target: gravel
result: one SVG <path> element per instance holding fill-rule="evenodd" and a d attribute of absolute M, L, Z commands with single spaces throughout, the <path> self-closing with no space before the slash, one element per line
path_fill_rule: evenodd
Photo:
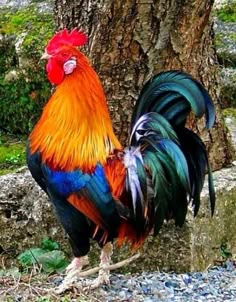
<path fill-rule="evenodd" d="M 24 278 L 21 281 L 17 279 L 0 280 L 0 302 L 12 301 L 17 302 L 41 302 L 45 301 L 52 302 L 56 301 L 75 302 L 81 301 L 82 302 L 222 302 L 236 302 L 236 260 L 225 262 L 219 266 L 215 266 L 203 272 L 197 272 L 178 274 L 174 273 L 154 272 L 144 272 L 140 274 L 116 274 L 112 273 L 110 278 L 111 284 L 108 286 L 104 285 L 95 290 L 82 290 L 75 287 L 61 295 L 56 295 L 55 290 L 63 279 L 62 275 L 55 275 L 45 279 Z"/>
<path fill-rule="evenodd" d="M 99 301 L 109 302 L 118 301 L 135 301 L 151 302 L 155 301 L 172 302 L 196 302 L 209 301 L 216 302 L 225 301 L 223 302 L 236 301 L 236 269 L 235 262 L 228 261 L 222 266 L 216 266 L 204 272 L 197 272 L 182 274 L 168 273 L 154 272 L 150 273 L 144 272 L 142 274 L 132 275 L 111 274 L 111 287 L 104 286 L 96 291 L 96 296 Z"/>

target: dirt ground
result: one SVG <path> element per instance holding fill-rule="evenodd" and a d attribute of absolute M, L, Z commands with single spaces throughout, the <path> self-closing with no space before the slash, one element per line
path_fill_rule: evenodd
<path fill-rule="evenodd" d="M 91 292 L 84 292 L 77 290 L 79 289 L 74 288 L 69 291 L 59 295 L 55 293 L 55 287 L 56 289 L 55 281 L 57 278 L 61 278 L 60 275 L 56 275 L 50 276 L 40 275 L 34 276 L 31 274 L 26 274 L 20 276 L 17 278 L 11 276 L 9 277 L 0 277 L 0 302 L 32 302 L 30 301 L 39 302 L 52 302 L 56 301 L 61 302 L 68 302 L 72 301 L 85 302 L 106 302 L 102 298 L 100 290 L 96 290 Z"/>

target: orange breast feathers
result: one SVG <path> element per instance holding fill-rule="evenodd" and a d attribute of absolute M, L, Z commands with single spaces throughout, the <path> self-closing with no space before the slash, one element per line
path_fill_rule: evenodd
<path fill-rule="evenodd" d="M 30 135 L 30 147 L 32 153 L 39 151 L 41 154 L 43 162 L 54 168 L 71 171 L 77 168 L 87 171 L 92 170 L 98 162 L 105 166 L 107 157 L 113 152 L 113 149 L 120 149 L 121 146 L 113 131 L 112 125 L 107 108 L 105 96 L 99 79 L 94 70 L 90 67 L 85 59 L 84 67 L 82 69 L 83 57 L 80 60 L 80 68 L 65 78 L 61 84 L 57 86 L 56 90 L 45 107 L 42 116 Z"/>

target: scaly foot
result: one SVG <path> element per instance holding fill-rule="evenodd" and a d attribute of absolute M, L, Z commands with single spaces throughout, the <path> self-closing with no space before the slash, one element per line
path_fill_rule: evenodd
<path fill-rule="evenodd" d="M 77 257 L 73 259 L 71 263 L 67 266 L 66 271 L 66 275 L 63 281 L 55 290 L 56 293 L 58 294 L 62 293 L 72 287 L 75 281 L 77 281 L 77 279 L 83 267 L 89 264 L 88 256 L 83 256 L 85 257 Z"/>
<path fill-rule="evenodd" d="M 104 284 L 110 285 L 110 271 L 108 267 L 109 267 L 111 259 L 111 257 L 113 253 L 113 246 L 111 242 L 108 242 L 103 248 L 101 252 L 100 259 L 100 264 L 99 266 L 100 268 L 98 276 L 95 280 L 89 281 L 91 280 L 87 280 L 86 285 L 86 289 L 94 289 L 99 287 Z"/>

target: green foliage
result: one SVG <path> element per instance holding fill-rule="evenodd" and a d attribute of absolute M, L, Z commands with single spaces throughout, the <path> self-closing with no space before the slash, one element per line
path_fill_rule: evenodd
<path fill-rule="evenodd" d="M 54 27 L 51 14 L 38 12 L 35 6 L 31 5 L 29 7 L 15 11 L 3 9 L 0 14 L 0 33 L 4 37 L 0 43 L 0 112 L 1 128 L 15 134 L 28 134 L 32 128 L 39 116 L 43 105 L 50 94 L 51 86 L 46 78 L 45 71 L 45 62 L 40 62 L 40 58 L 43 52 L 45 46 L 54 31 Z M 23 63 L 19 64 L 19 53 L 16 53 L 15 46 L 16 37 L 19 37 L 23 32 L 24 34 L 22 45 L 20 48 L 20 58 Z"/>
<path fill-rule="evenodd" d="M 0 76 L 0 112 L 1 128 L 11 133 L 20 134 L 28 134 L 32 128 L 39 116 L 43 103 L 45 103 L 46 96 L 50 94 L 50 86 L 45 80 L 45 75 L 41 75 L 43 73 L 36 70 L 34 72 L 32 69 L 28 71 L 27 80 L 23 73 L 19 73 L 18 79 L 10 82 L 5 81 L 3 77 Z"/>
<path fill-rule="evenodd" d="M 222 111 L 222 116 L 225 118 L 230 116 L 231 117 L 235 119 L 236 119 L 236 109 L 234 108 L 227 108 L 223 110 Z"/>
<path fill-rule="evenodd" d="M 53 300 L 48 296 L 49 297 L 45 296 L 44 296 L 37 298 L 35 302 L 52 302 Z"/>
<path fill-rule="evenodd" d="M 228 248 L 227 243 L 222 243 L 220 247 L 220 252 L 222 259 L 226 261 L 227 260 L 232 258 L 232 254 Z"/>
<path fill-rule="evenodd" d="M 47 251 L 43 250 L 45 249 L 39 248 L 32 248 L 30 249 L 25 251 L 18 256 L 18 259 L 20 263 L 23 267 L 30 267 L 34 265 L 39 263 L 38 260 L 39 257 L 47 252 Z"/>
<path fill-rule="evenodd" d="M 15 144 L 13 149 L 12 146 L 10 146 L 0 145 L 0 165 L 3 163 L 5 163 L 9 165 L 14 165 L 12 166 L 18 167 L 25 163 L 25 148 L 23 144 Z"/>
<path fill-rule="evenodd" d="M 230 3 L 228 4 L 217 10 L 216 9 L 216 14 L 219 19 L 224 22 L 236 22 L 236 3 Z"/>
<path fill-rule="evenodd" d="M 68 264 L 68 260 L 65 255 L 64 251 L 59 250 L 59 244 L 49 239 L 44 239 L 40 248 L 36 247 L 25 251 L 18 256 L 18 260 L 22 266 L 22 267 L 27 268 L 31 267 L 35 265 L 39 265 L 42 269 L 43 272 L 48 273 L 59 272 L 63 270 Z"/>
<path fill-rule="evenodd" d="M 11 138 L 12 137 L 7 137 L 0 132 L 0 175 L 2 175 L 15 170 L 23 165 L 25 165 L 25 148 L 26 150 L 25 144 L 18 140 L 17 141 Z"/>
<path fill-rule="evenodd" d="M 67 260 L 65 255 L 63 251 L 55 250 L 53 251 L 47 252 L 43 254 L 39 257 L 38 258 L 39 263 L 42 265 L 42 270 L 47 273 L 58 272 L 59 272 L 65 269 L 68 264 L 68 260 Z"/>
<path fill-rule="evenodd" d="M 57 250 L 59 250 L 59 244 L 57 242 L 50 240 L 52 239 L 46 238 L 44 240 L 43 238 L 42 245 L 42 249 L 50 251 Z"/>
<path fill-rule="evenodd" d="M 48 39 L 50 38 L 54 28 L 52 20 L 52 14 L 45 12 L 39 12 L 36 6 L 32 4 L 32 5 L 26 7 L 18 10 L 10 10 L 7 8 L 1 9 L 0 20 L 1 27 L 0 28 L 0 33 L 5 34 L 12 34 L 16 35 L 26 31 L 30 33 L 30 34 L 27 34 L 27 39 L 35 38 L 32 34 L 37 34 L 39 37 L 41 34 L 41 40 L 45 38 Z"/>

